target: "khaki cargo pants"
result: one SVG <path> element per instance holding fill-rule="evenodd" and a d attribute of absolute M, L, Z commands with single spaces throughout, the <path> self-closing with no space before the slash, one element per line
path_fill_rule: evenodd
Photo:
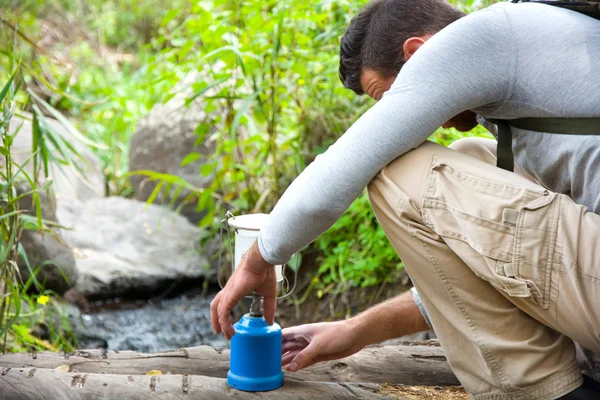
<path fill-rule="evenodd" d="M 493 140 L 469 138 L 456 142 L 451 149 L 427 142 L 390 163 L 368 186 L 371 202 L 380 223 L 405 265 L 420 295 L 452 368 L 467 391 L 476 399 L 552 399 L 560 397 L 581 385 L 582 377 L 575 359 L 574 340 L 595 353 L 600 352 L 600 216 L 589 212 L 567 196 L 546 190 L 521 173 L 512 173 L 496 168 Z"/>

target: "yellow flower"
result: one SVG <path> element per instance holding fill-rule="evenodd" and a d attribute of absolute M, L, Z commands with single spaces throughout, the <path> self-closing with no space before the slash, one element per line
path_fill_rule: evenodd
<path fill-rule="evenodd" d="M 297 83 L 300 85 L 303 85 L 307 82 L 303 79 L 298 79 Z"/>
<path fill-rule="evenodd" d="M 42 295 L 38 297 L 37 302 L 38 303 L 42 305 L 44 305 L 48 303 L 50 299 L 49 296 L 45 295 Z"/>

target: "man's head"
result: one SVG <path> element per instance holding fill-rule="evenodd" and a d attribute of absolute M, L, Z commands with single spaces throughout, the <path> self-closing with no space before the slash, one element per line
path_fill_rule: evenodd
<path fill-rule="evenodd" d="M 353 18 L 341 41 L 339 74 L 344 86 L 361 95 L 366 94 L 377 100 L 388 90 L 404 64 L 427 39 L 465 14 L 451 6 L 447 0 L 373 0 L 362 9 L 357 16 Z"/>

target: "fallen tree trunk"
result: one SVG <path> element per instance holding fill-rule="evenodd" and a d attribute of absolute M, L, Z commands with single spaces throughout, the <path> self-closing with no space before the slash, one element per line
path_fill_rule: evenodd
<path fill-rule="evenodd" d="M 227 386 L 225 379 L 192 375 L 167 375 L 157 376 L 65 373 L 54 370 L 30 368 L 17 369 L 13 368 L 0 371 L 0 397 L 4 400 L 93 400 L 99 399 L 112 400 L 182 399 L 193 400 L 217 400 L 234 398 L 295 400 L 306 399 L 335 400 L 344 399 L 383 400 L 395 399 L 407 397 L 391 397 L 380 392 L 380 386 L 375 384 L 313 382 L 286 382 L 282 388 L 272 392 L 250 393 L 242 393 Z"/>
<path fill-rule="evenodd" d="M 159 370 L 164 373 L 198 375 L 210 377 L 224 378 L 229 368 L 229 350 L 216 350 L 208 346 L 200 346 L 173 351 L 151 354 L 143 354 L 130 351 L 113 351 L 95 350 L 77 351 L 70 354 L 46 352 L 35 354 L 16 353 L 0 356 L 0 367 L 21 368 L 45 368 L 52 369 L 66 365 L 66 371 L 84 373 L 99 373 L 123 375 L 144 375 L 151 370 Z M 367 348 L 356 354 L 345 359 L 321 363 L 295 373 L 286 373 L 286 382 L 318 381 L 337 382 L 362 382 L 433 386 L 460 385 L 452 372 L 440 347 L 432 346 L 375 346 Z"/>

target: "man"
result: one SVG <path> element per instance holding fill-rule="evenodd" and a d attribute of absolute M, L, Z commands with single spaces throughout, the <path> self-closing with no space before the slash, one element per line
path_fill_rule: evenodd
<path fill-rule="evenodd" d="M 316 159 L 291 185 L 276 206 L 259 239 L 210 307 L 213 327 L 229 339 L 234 333 L 228 314 L 238 301 L 253 290 L 265 297 L 265 318 L 272 323 L 275 310 L 275 283 L 272 265 L 283 263 L 330 227 L 367 185 L 377 218 L 405 264 L 416 289 L 375 307 L 347 321 L 300 326 L 284 330 L 284 363 L 291 372 L 321 361 L 349 356 L 368 344 L 433 327 L 459 380 L 474 399 L 548 399 L 593 396 L 582 386 L 582 376 L 576 361 L 575 341 L 591 351 L 600 353 L 600 158 L 600 137 L 553 135 L 513 129 L 516 174 L 495 167 L 494 145 L 482 139 L 460 140 L 451 150 L 425 140 L 440 124 L 467 130 L 475 126 L 475 113 L 481 120 L 529 117 L 600 117 L 600 22 L 579 13 L 545 5 L 500 3 L 465 17 L 444 0 L 376 0 L 368 4 L 352 22 L 341 42 L 340 77 L 346 87 L 379 100 L 326 153 Z"/>

